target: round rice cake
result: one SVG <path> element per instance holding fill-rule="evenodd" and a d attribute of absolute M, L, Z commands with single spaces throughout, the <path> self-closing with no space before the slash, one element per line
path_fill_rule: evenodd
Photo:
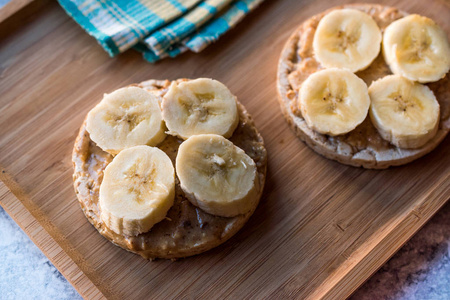
<path fill-rule="evenodd" d="M 100 218 L 99 195 L 99 189 L 102 182 L 104 170 L 114 157 L 100 148 L 90 139 L 85 120 L 75 141 L 72 158 L 74 169 L 73 177 L 75 190 L 83 211 L 87 218 L 102 235 L 113 243 L 127 250 L 140 255 L 147 259 L 163 258 L 170 259 L 180 258 L 198 254 L 220 245 L 231 237 L 243 226 L 253 213 L 257 206 L 263 190 L 266 174 L 267 156 L 262 137 L 258 132 L 252 119 L 242 104 L 238 103 L 238 109 L 240 120 L 237 128 L 230 139 L 234 144 L 244 150 L 256 163 L 260 189 L 257 195 L 258 199 L 251 211 L 245 214 L 229 218 L 212 215 L 205 212 L 191 204 L 185 196 L 178 179 L 176 179 L 176 193 L 173 206 L 169 210 L 165 219 L 152 227 L 150 231 L 134 236 L 120 235 L 107 228 Z M 167 80 L 163 81 L 150 80 L 135 85 L 155 94 L 160 100 L 167 91 L 171 82 Z M 168 155 L 174 164 L 179 145 L 184 141 L 173 136 L 168 135 L 158 147 Z"/>
<path fill-rule="evenodd" d="M 448 76 L 436 82 L 427 85 L 434 93 L 440 105 L 440 119 L 439 128 L 435 136 L 422 147 L 415 149 L 409 149 L 399 148 L 382 139 L 368 116 L 362 124 L 347 134 L 338 136 L 330 136 L 318 133 L 313 130 L 307 125 L 298 108 L 298 93 L 301 85 L 309 75 L 324 68 L 315 58 L 312 45 L 315 31 L 320 20 L 328 13 L 334 10 L 345 8 L 351 8 L 360 10 L 370 15 L 378 25 L 382 31 L 392 22 L 409 14 L 395 8 L 386 6 L 366 4 L 352 4 L 333 8 L 312 17 L 301 24 L 290 37 L 284 47 L 279 60 L 277 86 L 279 103 L 285 118 L 298 137 L 319 154 L 344 164 L 372 169 L 382 169 L 391 166 L 396 166 L 408 163 L 430 152 L 444 139 L 450 129 L 450 84 Z M 364 80 L 368 86 L 374 81 L 387 75 L 392 74 L 380 51 L 379 57 L 366 69 L 355 74 Z"/>

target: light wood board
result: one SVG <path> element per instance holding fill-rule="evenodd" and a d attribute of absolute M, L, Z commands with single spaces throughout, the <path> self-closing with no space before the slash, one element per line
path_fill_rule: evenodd
<path fill-rule="evenodd" d="M 5 20 L 25 7 L 35 0 L 8 0 L 10 1 L 0 8 L 0 23 L 1 23 Z"/>
<path fill-rule="evenodd" d="M 367 170 L 342 165 L 319 156 L 296 138 L 281 115 L 276 98 L 276 70 L 279 55 L 284 43 L 297 25 L 310 16 L 330 7 L 350 1 L 312 1 L 285 0 L 266 2 L 234 30 L 200 54 L 188 54 L 153 65 L 144 62 L 140 54 L 130 51 L 112 60 L 55 2 L 48 3 L 37 12 L 27 8 L 0 24 L 0 179 L 5 183 L 0 186 L 0 203 L 85 298 L 135 299 L 150 298 L 312 298 L 338 299 L 348 296 L 375 271 L 435 213 L 450 198 L 450 137 L 446 138 L 435 151 L 411 164 L 382 171 Z M 150 262 L 116 247 L 104 239 L 88 222 L 81 211 L 72 186 L 71 152 L 75 137 L 85 115 L 101 98 L 102 94 L 123 86 L 151 78 L 174 79 L 180 77 L 211 77 L 226 83 L 252 115 L 265 140 L 269 158 L 267 183 L 261 204 L 245 227 L 227 243 L 204 254 L 175 262 L 163 260 Z M 381 1 L 381 3 L 433 17 L 446 31 L 450 33 L 450 3 L 444 0 L 416 1 Z"/>

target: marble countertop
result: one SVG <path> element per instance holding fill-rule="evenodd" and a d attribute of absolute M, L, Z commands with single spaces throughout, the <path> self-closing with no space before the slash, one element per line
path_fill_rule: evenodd
<path fill-rule="evenodd" d="M 376 273 L 362 286 L 352 295 L 351 300 L 393 299 L 417 300 L 439 300 L 450 299 L 450 201 L 445 206 L 439 210 L 437 214 L 415 235 Z"/>
<path fill-rule="evenodd" d="M 0 281 L 0 299 L 62 299 L 82 299 L 80 295 L 75 290 L 39 249 L 0 206 L 0 268 L 1 272 Z"/>
<path fill-rule="evenodd" d="M 351 298 L 352 300 L 393 299 L 417 299 L 426 300 L 450 299 L 450 201 L 406 244 L 376 273 L 361 287 L 357 290 Z M 81 299 L 80 295 L 74 289 L 0 206 L 0 299 Z"/>

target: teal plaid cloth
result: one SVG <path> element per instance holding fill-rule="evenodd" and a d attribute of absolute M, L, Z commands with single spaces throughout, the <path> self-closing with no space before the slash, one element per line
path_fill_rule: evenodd
<path fill-rule="evenodd" d="M 155 62 L 166 57 L 174 57 L 186 51 L 200 52 L 244 18 L 248 13 L 260 4 L 264 0 L 112 0 L 59 0 L 60 4 L 74 20 L 91 35 L 96 38 L 100 45 L 108 52 L 110 56 L 114 56 L 131 48 L 142 52 L 145 59 L 151 62 Z"/>

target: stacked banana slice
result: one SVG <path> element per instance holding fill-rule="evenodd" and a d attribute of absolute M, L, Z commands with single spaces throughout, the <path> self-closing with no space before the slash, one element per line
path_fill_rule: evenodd
<path fill-rule="evenodd" d="M 401 148 L 419 148 L 428 142 L 437 132 L 439 120 L 439 105 L 433 92 L 426 86 L 409 80 L 398 75 L 390 75 L 373 82 L 369 88 L 369 92 L 372 102 L 370 112 L 370 118 L 380 134 L 384 139 L 389 141 L 394 145 Z"/>
<path fill-rule="evenodd" d="M 230 217 L 249 212 L 254 206 L 259 190 L 256 179 L 257 173 L 255 163 L 244 151 L 222 136 L 213 134 L 203 134 L 201 135 L 193 135 L 180 146 L 176 162 L 177 174 L 183 190 L 190 201 L 208 213 L 225 217 Z"/>
<path fill-rule="evenodd" d="M 162 151 L 156 147 L 142 146 L 136 146 L 121 151 L 106 168 L 104 172 L 104 177 L 100 187 L 99 203 L 101 208 L 101 218 L 105 225 L 115 232 L 132 236 L 149 230 L 155 224 L 163 220 L 167 212 L 173 204 L 175 192 L 175 172 L 170 158 Z"/>
<path fill-rule="evenodd" d="M 133 146 L 142 145 L 156 146 L 164 140 L 165 136 L 164 129 L 165 129 L 158 100 L 155 96 L 140 88 L 136 87 L 127 87 L 115 91 L 110 94 L 105 94 L 101 102 L 88 113 L 86 126 L 92 140 L 101 148 L 110 154 L 114 155 L 125 149 Z"/>
<path fill-rule="evenodd" d="M 392 72 L 407 78 L 413 81 L 417 81 L 421 83 L 425 83 L 437 81 L 444 77 L 450 68 L 450 46 L 445 32 L 431 19 L 415 14 L 405 17 L 390 24 L 385 30 L 383 38 L 383 53 L 386 61 L 389 65 Z"/>
<path fill-rule="evenodd" d="M 229 138 L 237 127 L 239 120 L 237 109 L 236 98 L 225 85 L 215 80 L 199 78 L 199 79 L 177 83 L 173 82 L 164 98 L 162 103 L 163 117 L 169 130 L 170 134 L 186 139 L 193 135 L 213 133 Z"/>
<path fill-rule="evenodd" d="M 87 119 L 87 129 L 93 141 L 105 151 L 115 156 L 112 162 L 106 167 L 100 189 L 100 199 L 101 219 L 106 226 L 116 233 L 131 236 L 149 231 L 153 225 L 163 220 L 174 202 L 175 192 L 175 170 L 169 156 L 156 146 L 164 140 L 167 125 L 167 133 L 186 140 L 179 147 L 176 159 L 176 170 L 181 188 L 190 202 L 208 213 L 225 217 L 231 217 L 251 211 L 257 203 L 260 190 L 255 162 L 242 150 L 226 138 L 231 137 L 239 122 L 239 116 L 236 98 L 225 85 L 215 80 L 201 78 L 194 80 L 173 82 L 161 102 L 161 109 L 157 97 L 145 90 L 138 87 L 123 88 L 105 96 L 99 104 L 89 112 Z"/>
<path fill-rule="evenodd" d="M 320 133 L 334 136 L 347 133 L 363 122 L 367 115 L 370 105 L 370 101 L 367 86 L 364 81 L 351 72 L 345 69 L 331 68 L 314 73 L 307 78 L 301 87 L 300 96 L 300 109 L 308 125 L 313 129 Z"/>
<path fill-rule="evenodd" d="M 426 144 L 437 132 L 439 121 L 439 105 L 432 91 L 422 83 L 436 81 L 444 77 L 450 68 L 450 47 L 445 32 L 430 19 L 417 15 L 410 15 L 392 23 L 386 28 L 383 36 L 375 21 L 367 13 L 354 9 L 342 9 L 332 11 L 321 19 L 314 34 L 313 47 L 316 60 L 326 69 L 318 71 L 307 78 L 300 87 L 298 105 L 303 117 L 310 128 L 320 133 L 334 136 L 349 133 L 366 119 L 370 106 L 370 118 L 382 138 L 399 148 L 419 148 Z M 367 68 L 379 54 L 381 40 L 383 44 L 383 53 L 386 61 L 394 75 L 387 76 L 372 83 L 369 87 L 353 73 Z"/>
<path fill-rule="evenodd" d="M 376 23 L 369 15 L 361 11 L 354 9 L 340 9 L 331 12 L 321 19 L 315 33 L 313 44 L 314 51 L 317 59 L 323 66 L 327 68 L 331 67 L 344 68 L 354 72 L 367 68 L 378 55 L 380 50 L 380 45 L 382 37 L 381 32 Z"/>

